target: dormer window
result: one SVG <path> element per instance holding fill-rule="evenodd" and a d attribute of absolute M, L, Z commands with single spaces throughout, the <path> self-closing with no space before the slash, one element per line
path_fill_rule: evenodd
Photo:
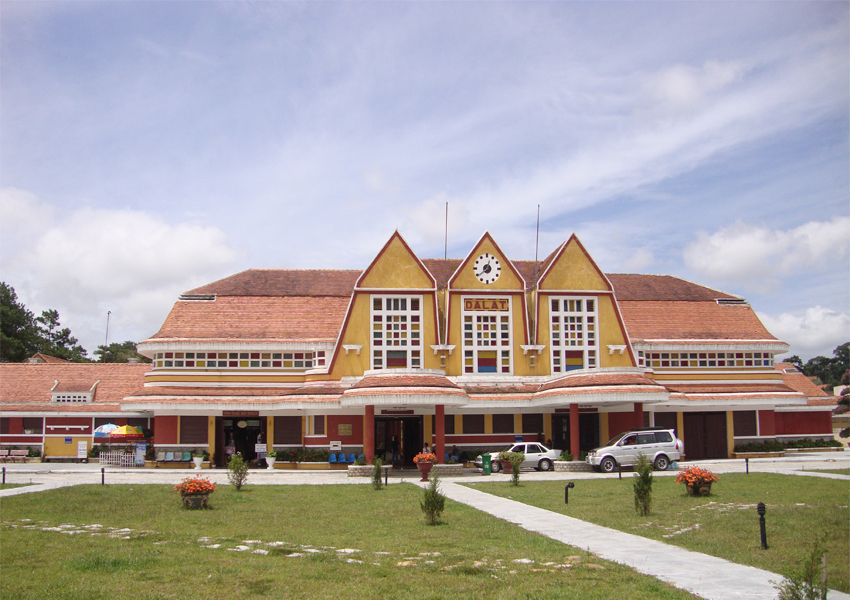
<path fill-rule="evenodd" d="M 54 392 L 52 395 L 52 401 L 59 403 L 87 403 L 92 401 L 92 394 L 88 392 Z"/>
<path fill-rule="evenodd" d="M 62 385 L 59 380 L 55 380 L 51 392 L 51 401 L 57 403 L 88 403 L 92 402 L 96 388 L 100 381 L 96 381 L 88 388 L 84 387 L 85 384 L 81 385 L 79 383 Z"/>

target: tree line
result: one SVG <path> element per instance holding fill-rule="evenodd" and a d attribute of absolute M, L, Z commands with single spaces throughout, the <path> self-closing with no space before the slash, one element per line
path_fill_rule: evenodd
<path fill-rule="evenodd" d="M 61 327 L 58 310 L 50 309 L 44 311 L 37 317 L 20 302 L 13 287 L 0 281 L 0 362 L 25 362 L 33 355 L 39 353 L 73 362 L 127 362 L 131 358 L 135 358 L 142 362 L 151 362 L 148 358 L 144 357 L 137 352 L 135 342 L 129 341 L 98 346 L 93 360 L 67 327 Z"/>
<path fill-rule="evenodd" d="M 791 363 L 807 376 L 816 378 L 830 389 L 837 385 L 840 385 L 850 369 L 850 341 L 835 348 L 832 359 L 822 356 L 815 357 L 809 360 L 804 364 L 799 356 L 795 355 L 784 361 Z"/>

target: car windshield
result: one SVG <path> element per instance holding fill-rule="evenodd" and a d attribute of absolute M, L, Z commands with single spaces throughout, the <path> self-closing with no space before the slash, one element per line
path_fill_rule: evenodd
<path fill-rule="evenodd" d="M 619 434 L 610 440 L 604 445 L 606 446 L 612 446 L 617 444 L 628 432 L 624 432 L 624 433 Z"/>

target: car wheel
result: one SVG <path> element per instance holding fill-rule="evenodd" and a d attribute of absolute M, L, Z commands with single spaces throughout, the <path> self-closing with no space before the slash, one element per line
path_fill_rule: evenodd
<path fill-rule="evenodd" d="M 501 466 L 500 462 L 494 460 L 491 464 L 491 472 L 493 473 L 497 473 L 501 471 Z"/>
<path fill-rule="evenodd" d="M 539 463 L 538 467 L 540 471 L 544 471 L 544 472 L 552 470 L 552 463 L 549 459 L 544 459 L 539 462 Z"/>
<path fill-rule="evenodd" d="M 615 460 L 611 457 L 607 457 L 602 460 L 600 464 L 600 468 L 603 472 L 608 473 L 612 473 L 616 468 L 617 464 Z"/>
<path fill-rule="evenodd" d="M 656 470 L 661 471 L 666 470 L 669 465 L 669 460 L 667 456 L 663 455 L 659 455 L 654 462 L 654 466 Z"/>

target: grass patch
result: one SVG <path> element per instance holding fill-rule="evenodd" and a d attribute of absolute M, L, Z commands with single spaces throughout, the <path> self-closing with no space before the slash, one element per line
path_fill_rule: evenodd
<path fill-rule="evenodd" d="M 683 599 L 695 597 L 646 576 L 448 500 L 439 526 L 426 526 L 420 510 L 421 488 L 401 483 L 378 492 L 365 485 L 281 486 L 250 486 L 238 492 L 224 485 L 210 497 L 210 510 L 186 511 L 170 486 L 147 485 L 77 486 L 3 499 L 0 597 L 22 599 L 147 599 L 171 597 L 185 599 L 279 598 L 412 599 L 462 598 L 529 599 L 583 598 Z"/>
<path fill-rule="evenodd" d="M 632 488 L 633 476 L 616 479 L 579 480 L 570 492 L 570 504 L 564 505 L 564 482 L 526 482 L 518 488 L 498 483 L 474 484 L 476 489 L 629 533 L 646 537 L 788 576 L 797 571 L 811 548 L 813 536 L 825 534 L 829 568 L 828 587 L 846 592 L 850 591 L 850 513 L 847 482 L 789 475 L 759 474 L 722 474 L 708 497 L 688 497 L 684 485 L 677 485 L 672 477 L 654 478 L 652 513 L 645 518 L 635 514 Z M 766 519 L 768 550 L 761 550 L 756 505 L 759 501 L 767 505 Z"/>
<path fill-rule="evenodd" d="M 6 489 L 10 489 L 15 488 L 27 486 L 32 484 L 0 484 L 0 490 Z"/>
<path fill-rule="evenodd" d="M 846 475 L 850 475 L 850 468 L 846 469 L 843 469 L 817 470 L 817 472 L 821 472 L 828 473 Z M 808 472 L 812 472 L 811 469 L 810 471 L 806 471 Z"/>

